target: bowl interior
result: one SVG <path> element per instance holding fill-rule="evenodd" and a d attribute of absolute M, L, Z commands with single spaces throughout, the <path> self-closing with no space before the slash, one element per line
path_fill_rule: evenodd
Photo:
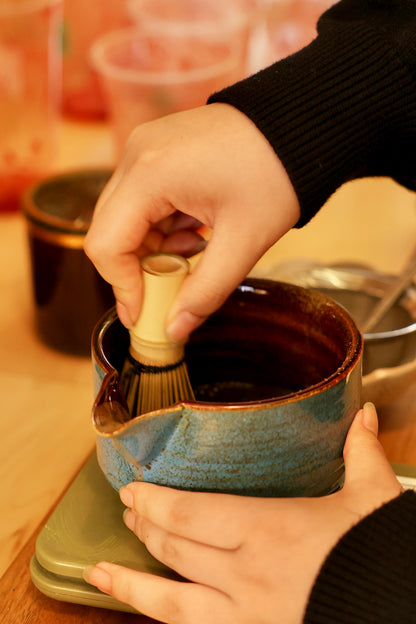
<path fill-rule="evenodd" d="M 240 286 L 220 309 L 192 334 L 186 348 L 186 360 L 193 389 L 198 402 L 231 404 L 264 401 L 298 393 L 307 392 L 333 382 L 348 374 L 357 361 L 361 352 L 361 336 L 347 311 L 322 293 L 306 290 L 297 286 L 259 279 L 250 279 Z M 113 367 L 120 371 L 128 349 L 128 333 L 115 318 L 100 334 L 96 348 Z"/>

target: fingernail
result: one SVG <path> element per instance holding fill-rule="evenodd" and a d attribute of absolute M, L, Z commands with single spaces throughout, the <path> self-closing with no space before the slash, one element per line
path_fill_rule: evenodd
<path fill-rule="evenodd" d="M 366 402 L 363 407 L 363 425 L 375 435 L 377 436 L 378 432 L 378 423 L 377 414 L 375 406 L 372 402 Z"/>
<path fill-rule="evenodd" d="M 122 324 L 128 329 L 132 328 L 133 322 L 128 311 L 126 306 L 122 303 L 118 301 L 117 300 L 116 307 L 118 316 Z"/>
<path fill-rule="evenodd" d="M 135 514 L 128 508 L 126 508 L 123 513 L 123 519 L 124 523 L 128 529 L 133 530 L 134 530 L 135 526 Z"/>
<path fill-rule="evenodd" d="M 87 566 L 83 571 L 82 575 L 85 581 L 90 584 L 95 586 L 101 591 L 105 593 L 110 593 L 112 588 L 112 580 L 111 575 L 98 566 Z"/>
<path fill-rule="evenodd" d="M 85 567 L 86 568 L 82 571 L 82 575 L 85 581 L 89 583 L 91 578 L 92 580 L 93 572 L 95 570 L 95 566 L 93 565 L 89 565 Z"/>
<path fill-rule="evenodd" d="M 174 340 L 177 341 L 183 340 L 186 336 L 183 335 L 182 326 L 182 321 L 183 313 L 179 313 L 173 320 L 168 323 L 166 330 L 169 337 Z"/>
<path fill-rule="evenodd" d="M 128 486 L 123 486 L 119 491 L 119 495 L 121 500 L 126 507 L 131 508 L 133 507 L 134 500 L 133 499 L 133 495 L 131 491 L 129 490 Z"/>

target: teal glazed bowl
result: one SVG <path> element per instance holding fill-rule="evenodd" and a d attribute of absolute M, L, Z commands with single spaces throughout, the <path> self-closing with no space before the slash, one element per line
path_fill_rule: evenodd
<path fill-rule="evenodd" d="M 349 313 L 327 295 L 297 286 L 267 280 L 249 279 L 238 287 L 222 307 L 191 335 L 186 350 L 186 360 L 196 399 L 130 419 L 119 385 L 119 373 L 128 350 L 129 336 L 112 308 L 95 327 L 92 339 L 95 395 L 92 417 L 96 434 L 98 462 L 107 479 L 117 489 L 134 480 L 150 482 L 187 490 L 222 492 L 261 496 L 315 496 L 330 493 L 342 486 L 344 471 L 342 453 L 347 431 L 360 404 L 361 382 L 362 337 Z"/>

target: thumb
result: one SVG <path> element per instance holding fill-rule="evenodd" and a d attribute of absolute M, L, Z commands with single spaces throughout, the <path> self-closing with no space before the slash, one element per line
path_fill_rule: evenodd
<path fill-rule="evenodd" d="M 377 505 L 397 496 L 403 490 L 385 454 L 382 446 L 377 437 L 378 431 L 378 420 L 375 406 L 371 403 L 366 403 L 362 409 L 358 412 L 350 428 L 344 447 L 345 473 L 345 484 L 344 489 L 353 489 L 357 488 L 370 498 Z M 372 505 L 370 499 L 368 505 Z"/>
<path fill-rule="evenodd" d="M 168 322 L 168 333 L 177 340 L 181 340 L 192 332 L 223 304 L 227 298 L 246 276 L 260 256 L 262 252 L 256 252 L 254 245 L 248 250 L 238 241 L 239 237 L 235 231 L 231 234 L 224 232 L 224 228 L 217 228 L 195 267 L 190 275 L 186 278 L 176 299 L 169 313 Z M 247 238 L 241 235 L 240 239 Z"/>
<path fill-rule="evenodd" d="M 283 206 L 279 213 L 279 219 L 273 230 L 267 225 L 272 217 L 266 212 L 263 216 L 264 227 L 261 226 L 261 220 L 257 213 L 254 220 L 244 216 L 224 218 L 215 224 L 210 240 L 193 271 L 184 282 L 169 314 L 168 325 L 168 333 L 174 338 L 179 340 L 186 337 L 210 315 L 218 309 L 247 275 L 268 248 L 289 230 L 297 221 L 298 215 L 290 203 L 289 208 Z M 267 234 L 253 236 L 253 232 L 263 232 Z"/>

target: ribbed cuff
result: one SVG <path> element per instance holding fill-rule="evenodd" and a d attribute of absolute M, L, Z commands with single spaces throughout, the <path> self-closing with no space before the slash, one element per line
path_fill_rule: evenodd
<path fill-rule="evenodd" d="M 304 619 L 304 624 L 414 624 L 416 620 L 416 592 L 415 588 L 416 562 L 416 493 L 409 491 L 380 508 L 360 522 L 343 537 L 327 558 L 313 587 Z"/>

